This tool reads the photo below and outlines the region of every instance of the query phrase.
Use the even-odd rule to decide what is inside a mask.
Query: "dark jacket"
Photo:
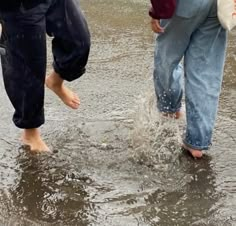
[[[13,11],[19,9],[21,5],[26,9],[29,9],[34,7],[41,3],[43,3],[47,1],[48,0],[0,0],[0,11]]]
[[[172,17],[175,11],[176,5],[176,0],[151,0],[151,3],[152,5],[149,11],[149,14],[152,18],[157,19],[168,19]]]

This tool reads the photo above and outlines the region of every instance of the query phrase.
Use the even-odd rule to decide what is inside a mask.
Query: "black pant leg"
[[[15,109],[15,112],[13,116],[13,120],[16,126],[20,128],[36,128],[44,123],[44,85],[46,69],[46,48],[45,25],[45,14],[48,7],[40,5],[41,6],[29,10],[19,9],[18,11],[1,13],[0,14],[3,21],[3,33],[2,42],[6,48],[6,55],[1,57],[2,59],[2,63],[4,83],[8,96]]]
[[[78,0],[56,0],[47,13],[46,18],[46,23],[47,31],[49,35],[54,37],[52,44],[52,49],[54,57],[54,61],[53,65],[55,70],[63,79],[68,81],[72,81],[78,78],[84,74],[86,65],[87,64],[90,48],[90,35],[86,20],[80,8]]]

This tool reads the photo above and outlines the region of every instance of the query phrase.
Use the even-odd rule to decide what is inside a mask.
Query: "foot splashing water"
[[[156,98],[154,93],[148,93],[140,98],[137,109],[134,122],[134,130],[132,135],[132,139],[134,152],[134,158],[140,163],[148,166],[153,167],[159,170],[161,169],[166,170],[167,165],[171,165],[176,162],[177,158],[179,157],[181,141],[182,141],[181,136],[180,127],[181,122],[176,120],[172,118],[167,118],[161,115],[158,111],[156,105]]]

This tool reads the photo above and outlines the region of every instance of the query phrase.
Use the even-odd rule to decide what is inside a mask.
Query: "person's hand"
[[[160,24],[160,20],[154,19],[152,17],[151,22],[151,27],[153,32],[158,33],[163,33],[164,32],[164,28],[162,28]]]

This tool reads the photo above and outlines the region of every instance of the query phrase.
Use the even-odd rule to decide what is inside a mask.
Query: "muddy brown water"
[[[147,13],[148,5],[142,0],[119,0],[115,1],[101,0],[82,0],[81,4],[89,23],[92,36],[92,48],[87,73],[78,81],[67,84],[80,94],[81,106],[78,111],[70,111],[47,89],[45,99],[46,123],[42,128],[43,135],[48,144],[55,150],[54,154],[35,155],[21,149],[18,139],[21,132],[12,125],[11,118],[13,110],[7,98],[1,80],[0,113],[0,225],[30,225],[126,226],[167,226],[171,225],[218,226],[236,225],[236,78],[236,62],[235,45],[236,31],[230,34],[225,74],[213,145],[207,157],[200,161],[194,161],[181,153],[178,143],[182,134],[184,122],[165,122],[155,114],[153,94],[152,78],[154,36],[150,30]],[[51,56],[49,51],[49,70]]]

